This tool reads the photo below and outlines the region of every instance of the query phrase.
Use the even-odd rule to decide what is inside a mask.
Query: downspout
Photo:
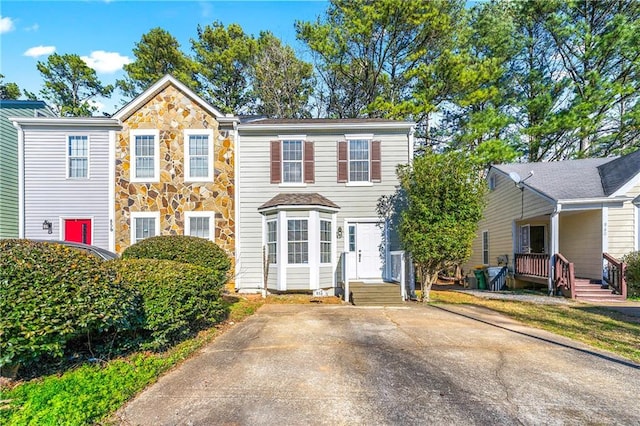
[[[18,141],[18,218],[18,238],[25,238],[25,194],[24,189],[25,185],[24,178],[25,174],[24,169],[24,133],[19,123],[13,120],[13,126],[17,129]]]
[[[550,220],[551,233],[550,244],[549,274],[548,281],[548,292],[551,297],[555,294],[554,288],[555,266],[556,255],[559,250],[559,214],[562,208],[561,204],[557,203],[555,208],[551,215]]]

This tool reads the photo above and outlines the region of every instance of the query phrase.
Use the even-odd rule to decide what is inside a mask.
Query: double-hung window
[[[271,142],[270,153],[270,158],[271,166],[270,171],[271,183],[286,185],[306,184],[315,182],[314,142],[306,141],[304,136],[288,136]]]
[[[193,130],[189,129],[184,131],[185,147],[185,181],[213,181],[213,130],[208,129],[198,130]]]
[[[159,130],[134,129],[130,131],[131,143],[131,168],[131,181],[136,182],[155,182],[159,181],[159,160],[160,156],[159,149]]]
[[[207,211],[191,212],[188,211],[184,213],[185,215],[185,235],[193,236],[211,240],[214,241],[215,216],[214,212]]]
[[[308,248],[308,219],[288,219],[288,264],[307,264],[309,255]]]
[[[89,156],[89,141],[88,136],[80,135],[68,136],[67,155],[68,160],[67,175],[68,178],[88,178]]]
[[[268,260],[270,264],[277,264],[277,220],[268,220],[267,223],[267,233],[266,237],[267,247],[267,252]]]
[[[372,140],[373,135],[357,135],[347,136],[347,140],[338,142],[338,182],[361,184],[368,184],[381,181],[381,142]]]
[[[488,265],[489,263],[489,232],[487,231],[483,231],[482,234],[482,260],[483,264]]]
[[[320,263],[326,264],[331,263],[332,251],[331,241],[332,239],[331,225],[331,221],[325,220],[320,220]]]
[[[282,183],[303,183],[303,142],[300,140],[282,140]]]
[[[160,221],[159,212],[131,212],[131,244],[135,244],[143,239],[159,235],[159,223]]]

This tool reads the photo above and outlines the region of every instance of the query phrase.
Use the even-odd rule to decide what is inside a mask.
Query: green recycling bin
[[[484,271],[480,269],[477,269],[473,271],[476,278],[478,286],[478,289],[482,290],[486,290],[486,281]]]

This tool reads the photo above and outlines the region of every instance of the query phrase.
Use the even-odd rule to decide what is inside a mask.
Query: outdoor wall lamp
[[[337,229],[337,238],[340,239],[342,238],[343,234],[342,226],[341,228],[340,225]]]
[[[45,219],[42,225],[42,229],[48,231],[48,234],[52,234],[52,224],[50,221],[46,220]]]

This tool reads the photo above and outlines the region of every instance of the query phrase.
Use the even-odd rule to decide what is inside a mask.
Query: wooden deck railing
[[[626,264],[623,262],[618,260],[607,253],[603,253],[604,265],[604,270],[603,279],[616,293],[622,295],[622,297],[626,299],[627,295],[627,288],[625,274]]]
[[[550,258],[548,254],[532,253],[517,253],[514,255],[515,267],[515,275],[524,275],[542,278],[548,278],[549,274],[549,264]]]
[[[555,259],[555,264],[554,283],[555,289],[559,289],[566,294],[570,294],[571,299],[576,299],[576,294],[575,277],[574,264],[568,261],[564,256],[557,252]]]

